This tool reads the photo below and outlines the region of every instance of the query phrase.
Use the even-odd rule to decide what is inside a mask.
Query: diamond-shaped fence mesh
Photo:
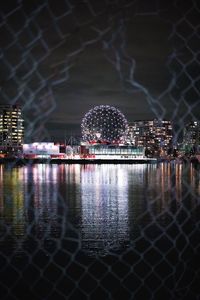
[[[172,162],[168,163],[133,165],[96,165],[38,164],[21,166],[0,164],[0,299],[6,299],[182,299],[200,299],[200,238],[200,178],[199,167],[189,163]],[[123,92],[140,100],[144,99],[157,118],[169,118],[175,123],[175,143],[179,139],[186,122],[199,119],[200,97],[199,87],[200,77],[199,29],[200,7],[198,1],[141,1],[137,0],[111,1],[74,1],[70,0],[48,1],[16,1],[1,2],[0,36],[1,50],[0,57],[1,103],[21,103],[26,123],[26,140],[31,141],[32,137],[42,140],[51,138],[46,125],[58,106],[59,88],[64,85],[69,89],[74,67],[81,56],[92,48],[98,48],[109,65],[113,66]],[[143,54],[139,51],[146,51],[148,62],[142,59]],[[151,63],[158,55],[158,65]],[[145,31],[147,42],[141,41]],[[139,26],[141,35],[135,35]],[[145,67],[146,77],[141,75]],[[101,69],[96,63],[97,71]]]

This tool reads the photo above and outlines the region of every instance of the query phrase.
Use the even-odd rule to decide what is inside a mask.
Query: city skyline
[[[71,145],[75,142],[76,145],[87,144],[131,145],[148,149],[163,149],[167,150],[179,147],[183,148],[189,146],[188,150],[192,146],[199,147],[200,143],[200,121],[190,121],[185,124],[182,129],[182,139],[177,142],[174,124],[169,120],[154,119],[152,120],[136,120],[132,122],[128,122],[125,116],[115,107],[107,105],[99,105],[88,111],[83,118],[80,125],[81,129],[81,137],[71,136],[68,141],[66,135],[63,140],[58,141],[57,139],[52,140],[38,140],[32,139],[31,142],[37,144],[41,142],[51,142],[51,144],[60,142],[62,144]],[[24,137],[26,132],[22,110],[19,105],[0,105],[0,143],[1,151],[12,151],[12,147],[17,147],[18,151],[22,145],[28,142]]]
[[[57,0],[0,0],[0,209],[0,259],[1,265],[0,300],[66,300],[144,299],[165,300],[199,300],[200,288],[200,171],[200,1],[194,0]]]
[[[198,37],[194,29],[196,17],[190,14],[184,15],[189,7],[175,3],[167,5],[154,1],[149,5],[143,1],[125,1],[121,4],[93,1],[91,5],[89,1],[77,3],[73,1],[61,1],[59,5],[46,1],[42,5],[32,0],[27,3],[5,4],[1,3],[1,10],[5,20],[2,26],[2,33],[1,46],[3,55],[0,78],[1,82],[1,103],[21,103],[27,126],[27,138],[34,137],[41,140],[45,138],[55,138],[62,139],[66,135],[79,135],[81,121],[85,113],[94,106],[102,104],[112,105],[118,108],[126,115],[129,122],[136,120],[148,120],[158,118],[171,120],[177,123],[177,128],[181,128],[183,121],[199,118],[198,68],[195,56],[198,44]]]

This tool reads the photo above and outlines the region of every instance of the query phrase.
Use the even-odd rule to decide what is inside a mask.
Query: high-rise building
[[[22,117],[22,115],[21,108],[17,105],[0,105],[0,142],[1,150],[9,150],[13,151],[19,147],[23,144],[24,136],[24,121]]]
[[[135,121],[129,124],[129,128],[127,138],[127,142],[134,145],[138,147],[153,148],[166,148],[170,146],[172,142],[172,126],[171,121],[164,120],[160,120],[154,119],[156,120],[147,120]]]
[[[186,125],[184,129],[183,142],[184,145],[192,146],[197,145],[195,146],[200,145],[200,121],[192,121],[187,124]]]

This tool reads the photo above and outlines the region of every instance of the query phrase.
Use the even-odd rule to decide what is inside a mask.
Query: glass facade
[[[131,158],[132,157],[143,157],[144,155],[144,148],[142,147],[137,147],[126,145],[118,146],[120,145],[92,145],[86,147],[88,151],[88,154],[93,155],[95,155],[95,157],[98,157],[98,155],[112,156],[116,156],[123,157],[127,156]]]

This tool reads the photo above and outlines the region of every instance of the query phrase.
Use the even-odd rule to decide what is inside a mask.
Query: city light
[[[123,140],[125,136],[128,128],[128,124],[126,119],[124,115],[116,108],[112,106],[106,105],[101,105],[95,107],[87,112],[84,117],[81,124],[83,141],[90,142],[100,141],[101,142],[111,142]]]
[[[81,143],[75,146],[64,143],[46,142],[37,141],[29,144],[24,144],[24,122],[20,106],[16,105],[0,105],[0,158],[9,157],[31,159],[48,159],[52,161],[57,159],[80,160],[86,159],[91,161],[96,159],[108,161],[109,160],[145,160],[154,161],[160,159],[169,160],[177,158],[186,159],[200,160],[200,125],[199,121],[192,121],[185,124],[182,142],[178,144],[174,144],[173,135],[174,131],[173,124],[170,120],[161,120],[157,119],[128,122],[126,118],[120,110],[110,105],[102,105],[96,106],[88,111],[84,116],[81,123],[82,137]]]
[[[19,106],[15,105],[0,105],[0,146],[4,148],[2,149],[6,152],[16,152],[19,150],[23,143],[24,139],[24,121],[22,117],[21,116],[21,109]]]

